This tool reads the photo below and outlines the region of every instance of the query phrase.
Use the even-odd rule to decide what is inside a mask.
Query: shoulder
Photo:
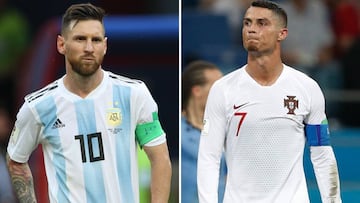
[[[294,81],[302,84],[306,86],[316,86],[318,85],[316,81],[312,78],[306,74],[292,67],[285,65],[284,64],[284,69],[287,73]]]
[[[130,91],[132,96],[138,95],[142,95],[145,97],[149,96],[150,92],[147,86],[143,81],[136,79],[134,79],[116,74],[108,71],[107,74],[108,79],[113,87],[120,91],[124,90],[126,89]]]
[[[293,68],[289,66],[285,66],[285,70],[288,78],[287,77],[287,81],[289,81],[288,86],[296,86],[300,90],[306,94],[308,95],[312,95],[316,94],[321,95],[322,93],[322,91],[320,87],[316,81],[304,73]]]
[[[233,71],[228,73],[222,77],[214,83],[214,86],[222,87],[226,88],[226,86],[231,86],[235,83],[242,79],[245,75],[245,66],[241,66],[243,67],[239,67]]]
[[[244,66],[243,66],[239,68],[229,73],[228,73],[214,83],[210,89],[207,101],[207,106],[212,106],[209,108],[215,108],[222,111],[228,102],[234,98],[234,94],[238,94],[236,93],[241,89],[239,88],[244,89],[245,86],[248,81],[246,77],[246,72]]]
[[[181,132],[184,136],[181,138],[182,142],[186,142],[186,141],[190,142],[194,142],[195,138],[197,141],[200,137],[200,129],[195,128],[194,126],[190,124],[190,123],[186,118],[185,116],[181,116]]]
[[[134,87],[144,85],[144,82],[140,80],[136,79],[134,79],[127,77],[116,74],[109,71],[107,71],[107,76],[108,78],[113,84],[118,85],[130,86]]]
[[[41,101],[54,93],[58,89],[59,85],[59,79],[49,84],[41,89],[31,93],[25,96],[25,101],[30,104],[31,103],[35,103]]]
[[[183,132],[184,131],[187,129],[188,130],[194,128],[187,119],[186,116],[182,115],[181,118],[181,123]]]

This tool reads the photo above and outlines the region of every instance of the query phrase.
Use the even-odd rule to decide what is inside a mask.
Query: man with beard
[[[147,154],[151,163],[151,194],[152,202],[167,202],[169,197],[171,173],[171,165],[166,140],[166,136],[158,119],[157,106],[145,84],[141,81],[126,78],[104,70],[101,65],[107,48],[107,41],[103,24],[104,10],[91,4],[76,4],[69,7],[63,17],[61,34],[57,37],[57,50],[65,57],[66,75],[42,89],[26,96],[25,101],[17,115],[17,119],[8,146],[8,154],[7,161],[14,188],[16,192],[20,202],[36,202],[31,171],[27,162],[31,153],[38,145],[42,144],[47,178],[49,185],[49,196],[50,202],[139,202],[138,168],[136,159],[137,143],[141,146]]]
[[[339,180],[336,160],[329,139],[329,133],[322,91],[316,82],[304,74],[282,63],[280,45],[287,35],[287,13],[276,4],[269,1],[254,1],[247,10],[243,19],[243,44],[248,53],[247,64],[216,81],[210,90],[204,115],[204,126],[201,134],[198,159],[198,185],[199,199],[201,203],[217,202],[217,192],[220,159],[224,147],[227,166],[227,179],[223,203],[261,203],[265,202],[280,203],[302,203],[309,202],[307,187],[303,166],[303,153],[306,140],[310,148],[312,162],[323,202],[341,202]]]

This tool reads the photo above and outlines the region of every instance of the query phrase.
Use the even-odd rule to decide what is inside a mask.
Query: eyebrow
[[[267,18],[256,18],[255,21],[271,21]],[[242,20],[245,21],[252,21],[252,19],[250,18],[246,18],[246,17]]]

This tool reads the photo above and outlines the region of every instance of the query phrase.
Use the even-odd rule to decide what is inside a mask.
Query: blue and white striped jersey
[[[49,187],[49,197],[51,202],[139,202],[138,188],[137,143],[141,145],[157,145],[166,142],[165,134],[162,129],[157,114],[157,106],[146,86],[143,82],[116,75],[110,72],[104,71],[104,77],[100,85],[85,98],[81,98],[67,90],[64,86],[62,78],[50,84],[44,88],[25,97],[25,101],[18,113],[14,129],[8,147],[8,152],[11,159],[21,163],[25,163],[34,149],[41,143],[44,153],[45,165]]]

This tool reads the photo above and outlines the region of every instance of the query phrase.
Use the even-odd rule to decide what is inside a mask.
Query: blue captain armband
[[[153,121],[151,122],[137,125],[135,130],[136,138],[141,147],[147,143],[162,135],[164,132],[158,119],[158,116],[156,112],[153,112],[152,117],[153,115]]]
[[[311,146],[329,146],[330,144],[330,135],[328,127],[328,124],[324,124],[314,125],[306,124],[305,129],[305,135],[307,139],[308,144]]]

